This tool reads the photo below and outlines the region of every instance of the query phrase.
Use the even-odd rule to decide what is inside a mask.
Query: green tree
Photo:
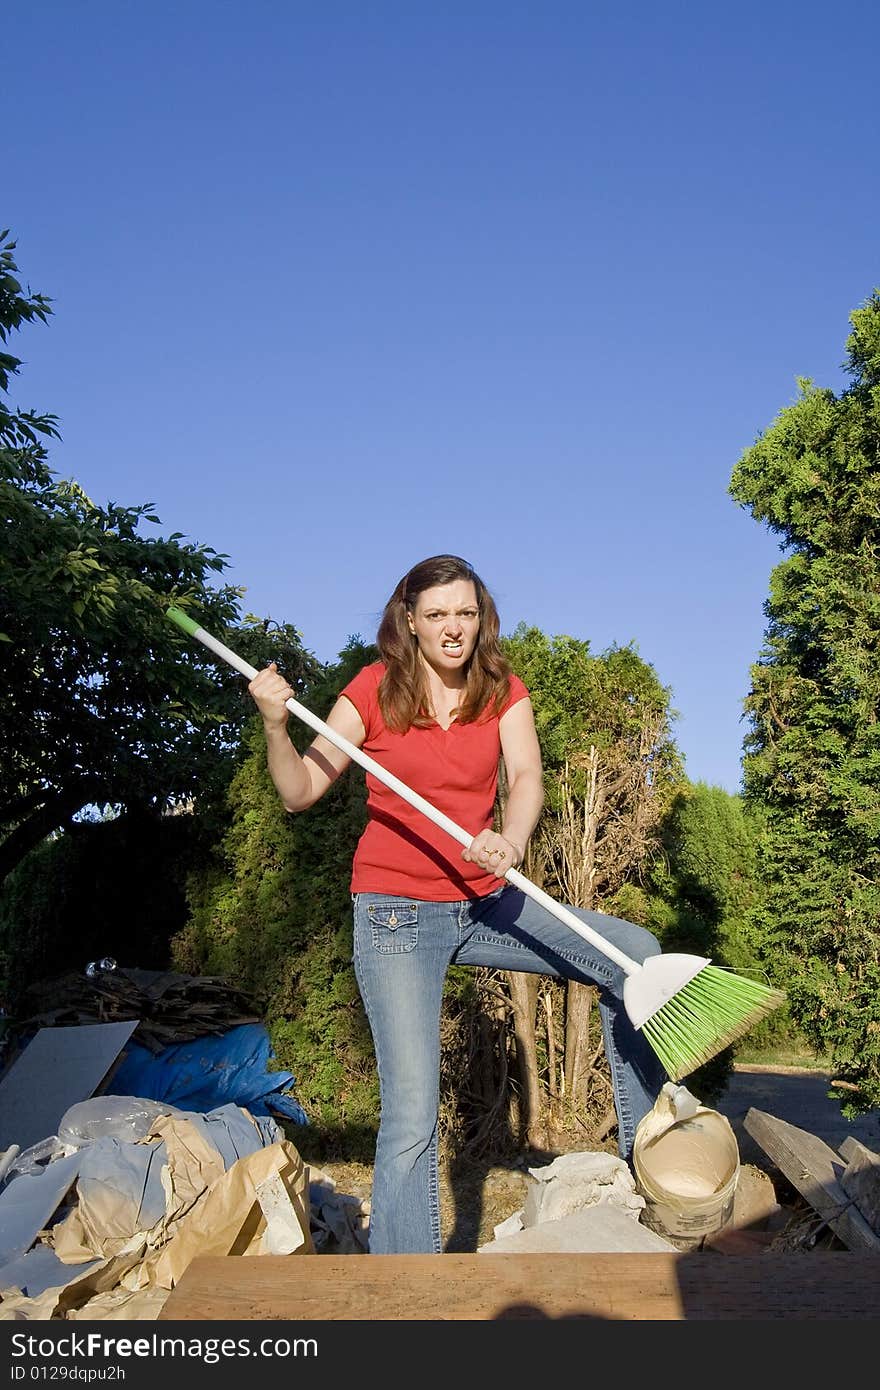
[[[745,704],[751,725],[745,742],[744,787],[746,796],[767,810],[759,861],[767,895],[754,917],[767,968],[788,993],[792,1014],[817,1051],[829,1053],[836,1077],[848,1084],[842,1098],[852,1111],[880,1103],[880,653],[880,296],[877,292],[852,314],[846,364],[852,384],[839,395],[801,380],[800,393],[738,462],[729,485],[733,498],[779,536],[785,557],[771,574],[765,641]]]
[[[363,1157],[371,1156],[378,1113],[378,1088],[371,1041],[352,967],[351,861],[365,821],[366,794],[363,770],[353,765],[305,815],[286,814],[267,771],[265,740],[259,715],[247,723],[244,757],[229,788],[230,824],[212,865],[191,875],[189,885],[190,918],[173,943],[173,961],[182,970],[223,974],[260,1000],[279,1062],[297,1075],[297,1096],[327,1147],[344,1130],[349,1153],[364,1141]],[[317,670],[299,697],[304,706],[324,719],[339,691],[364,664],[378,658],[376,650],[353,638],[335,663]],[[315,733],[292,717],[287,730],[295,746],[303,752]]]
[[[179,532],[167,537],[142,535],[142,526],[160,524],[151,506],[95,505],[76,482],[58,480],[47,461],[47,440],[58,433],[56,418],[13,407],[7,394],[22,362],[4,351],[0,359],[0,673],[5,695],[0,710],[0,881],[47,836],[91,804],[162,809],[175,802],[221,797],[233,769],[239,732],[251,708],[240,678],[185,642],[163,615],[169,601],[185,607],[206,626],[224,629],[239,620],[241,590],[227,585],[212,587],[227,561],[208,546],[186,543]],[[256,663],[278,653],[295,680],[314,667],[294,629],[247,618],[237,634],[237,645]],[[4,341],[24,324],[46,320],[51,310],[46,298],[25,293],[15,275],[14,245],[6,233],[0,241],[0,335]]]
[[[748,970],[756,964],[748,939],[748,915],[756,903],[758,892],[757,858],[761,821],[760,814],[739,796],[729,794],[723,788],[700,782],[683,787],[676,795],[663,826],[662,841],[667,878],[663,894],[679,913],[680,925],[664,933],[667,948],[698,952],[739,970]]]
[[[644,902],[639,918],[663,941],[664,949],[705,956],[714,962],[755,978],[767,980],[760,939],[755,933],[755,916],[762,897],[757,859],[764,820],[761,807],[719,787],[700,782],[681,786],[663,822],[660,850],[646,872]],[[697,1071],[687,1083],[706,1101],[721,1093],[740,1044],[727,1049]],[[790,1039],[795,1028],[788,1009],[783,1006],[750,1031],[744,1044],[752,1049]]]
[[[670,691],[631,646],[614,647],[594,656],[588,642],[567,636],[548,637],[540,630],[522,625],[504,643],[509,659],[530,690],[542,752],[547,802],[538,841],[539,869],[550,891],[577,905],[613,912],[617,894],[626,884],[638,879],[645,859],[658,842],[660,826],[676,790],[684,781],[682,762],[670,730],[675,716],[670,706]],[[562,849],[572,803],[582,808],[581,837],[577,857]]]

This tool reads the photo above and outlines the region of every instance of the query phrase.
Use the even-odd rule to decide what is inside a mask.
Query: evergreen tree
[[[771,575],[764,649],[752,672],[744,766],[745,795],[767,809],[759,859],[767,896],[753,918],[769,971],[788,993],[793,1015],[817,1050],[830,1055],[836,1078],[848,1084],[841,1098],[852,1111],[880,1104],[880,586],[880,292],[852,314],[846,364],[852,384],[839,395],[802,379],[798,401],[786,408],[736,465],[730,485],[732,497],[779,536],[785,557]]]
[[[261,1005],[280,1064],[292,1070],[297,1080],[297,1096],[313,1125],[321,1129],[325,1151],[339,1132],[341,1146],[349,1153],[371,1154],[378,1112],[378,1089],[372,1045],[352,966],[351,862],[366,817],[364,772],[354,764],[306,814],[290,815],[284,810],[268,772],[262,721],[254,714],[245,732],[245,754],[229,789],[229,827],[212,864],[193,873],[189,882],[190,919],[172,943],[175,968],[196,973],[220,973],[248,991]],[[376,649],[352,638],[337,662],[316,670],[298,697],[304,706],[325,719],[339,691],[362,666],[378,657]],[[287,732],[302,753],[314,737],[312,730],[291,716]]]

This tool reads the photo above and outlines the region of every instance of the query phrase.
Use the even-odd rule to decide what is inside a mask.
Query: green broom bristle
[[[642,1030],[672,1081],[679,1081],[735,1041],[786,1000],[784,993],[765,984],[708,964],[643,1024]]]

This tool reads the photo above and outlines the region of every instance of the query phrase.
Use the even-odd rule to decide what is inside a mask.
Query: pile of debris
[[[331,1177],[308,1169],[274,1116],[304,1124],[306,1115],[290,1092],[293,1074],[275,1066],[268,1033],[244,994],[219,978],[122,968],[107,962],[83,975],[70,974],[33,987],[42,1008],[14,1027],[0,1084],[0,1319],[155,1318],[189,1262],[196,1254],[284,1254],[366,1250],[367,1213],[362,1203],[336,1193]]]
[[[297,1151],[271,1118],[257,1119],[243,1108],[228,1104],[204,1115],[134,1098],[106,1096],[79,1103],[62,1116],[49,1155],[20,1156],[8,1171],[0,1197],[0,1319],[154,1319],[195,1255],[312,1254],[307,1171]]]
[[[194,1255],[366,1254],[370,1202],[338,1191],[331,1172],[307,1167],[273,1116],[307,1120],[289,1091],[293,1075],[273,1068],[268,1036],[247,996],[221,979],[123,968],[106,963],[85,975],[68,975],[33,988],[40,1008],[16,1026],[0,1089],[0,1318],[156,1318]],[[692,1251],[737,1256],[833,1248],[880,1255],[880,1154],[849,1136],[836,1152],[815,1135],[753,1107],[744,1117],[744,1131],[767,1158],[767,1171],[743,1163],[730,1121],[670,1082],[637,1133],[634,1169],[606,1152],[565,1154],[530,1174],[524,1202],[478,1247],[479,1253]]]
[[[569,1153],[542,1167],[530,1169],[523,1205],[495,1227],[493,1239],[477,1247],[482,1254],[537,1252],[632,1252],[658,1250],[738,1256],[771,1255],[839,1249],[880,1256],[880,1154],[849,1136],[836,1151],[813,1134],[754,1107],[745,1116],[744,1129],[764,1155],[764,1165],[742,1164],[731,1182],[726,1171],[717,1171],[718,1191],[729,1191],[730,1199],[714,1208],[717,1220],[706,1220],[711,1204],[693,1202],[695,1165],[688,1174],[683,1165],[669,1181],[681,1180],[680,1202],[671,1191],[660,1205],[620,1159],[608,1153]]]
[[[11,1041],[31,1035],[41,1028],[137,1020],[134,1036],[139,1043],[157,1053],[173,1043],[216,1034],[242,1024],[260,1021],[253,999],[221,977],[190,975],[176,972],[117,967],[114,962],[98,963],[81,972],[72,972],[31,985],[24,996],[35,1010],[17,1022],[8,1035]]]

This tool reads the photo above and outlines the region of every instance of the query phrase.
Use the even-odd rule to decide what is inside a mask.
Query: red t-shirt
[[[455,719],[446,731],[437,723],[425,728],[413,727],[403,735],[389,730],[382,719],[377,691],[386,667],[380,661],[363,668],[341,692],[355,705],[366,730],[363,751],[472,835],[492,824],[500,753],[499,717],[529,693],[520,678],[511,674],[509,700],[496,714],[491,703],[476,722],[460,725]],[[351,892],[380,892],[429,901],[453,901],[485,896],[501,886],[498,877],[461,858],[463,846],[439,826],[371,774],[366,773],[368,822],[354,855]]]

